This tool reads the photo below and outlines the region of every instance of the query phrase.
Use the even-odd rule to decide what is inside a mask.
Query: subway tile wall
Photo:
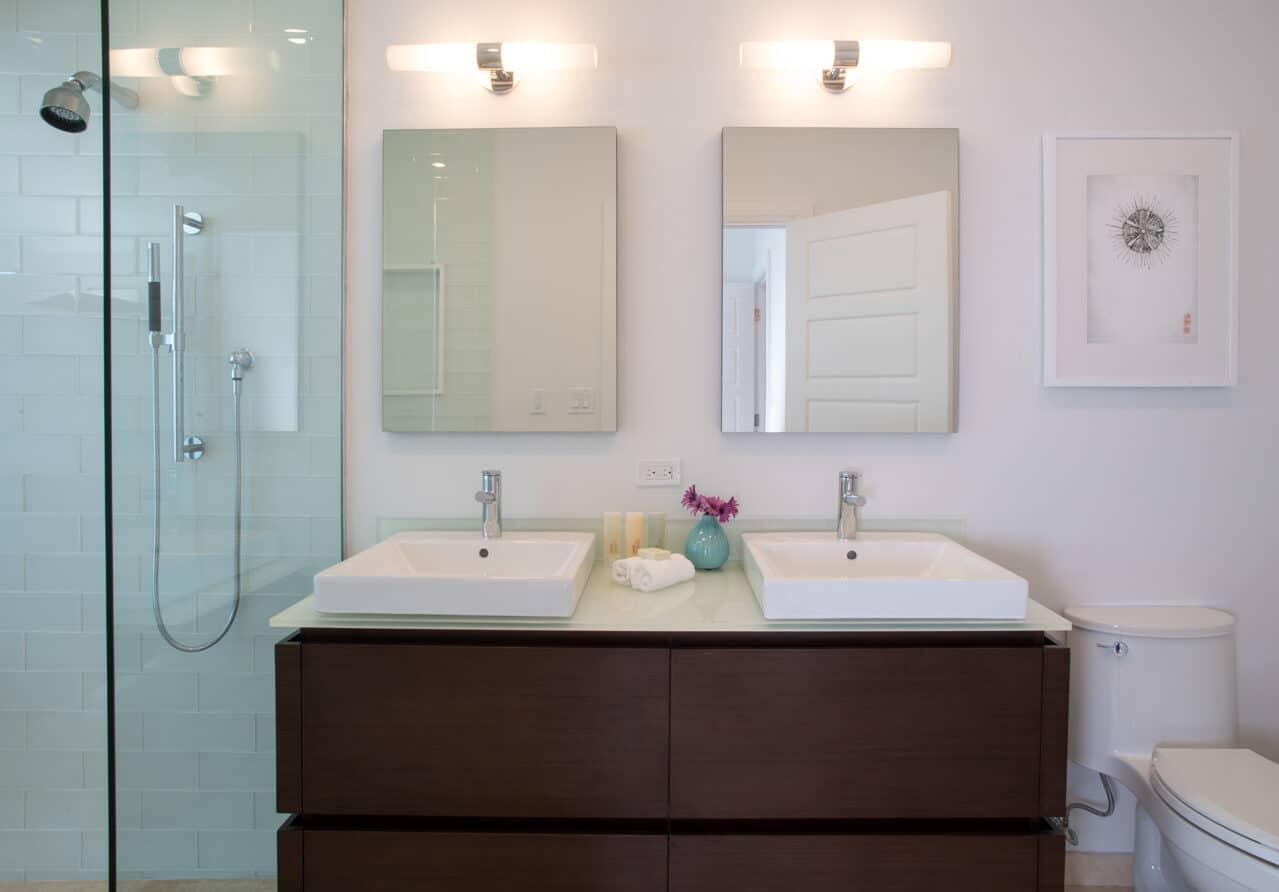
[[[112,390],[120,865],[122,877],[244,877],[274,873],[272,646],[279,636],[267,627],[268,616],[310,591],[311,574],[340,557],[341,0],[222,0],[112,0],[112,47],[234,46],[254,49],[262,62],[241,74],[219,78],[205,98],[185,97],[167,77],[121,81],[141,94],[137,112],[112,106]],[[97,3],[84,0],[0,0],[0,880],[101,879],[106,865],[103,448],[101,96],[90,94],[95,117],[84,135],[59,134],[35,115],[42,92],[77,69],[100,70]],[[170,462],[170,358],[161,359],[162,521],[161,585],[166,618],[179,638],[205,640],[220,630],[232,593],[233,417],[227,353],[248,346],[259,359],[244,384],[243,603],[233,631],[211,651],[192,655],[171,650],[156,634],[151,613],[152,435],[151,359],[144,316],[145,242],[161,242],[167,328],[173,205],[203,213],[206,231],[186,239],[187,428],[205,438],[209,453],[198,465]]]

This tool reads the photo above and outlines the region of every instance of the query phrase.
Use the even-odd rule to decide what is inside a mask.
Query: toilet
[[[1236,744],[1235,617],[1218,609],[1183,606],[1086,606],[1064,611],[1072,623],[1070,760],[1116,780],[1136,796],[1134,885],[1137,892],[1279,892],[1279,765]]]

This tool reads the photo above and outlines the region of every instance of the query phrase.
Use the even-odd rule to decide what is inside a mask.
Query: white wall
[[[706,489],[739,495],[748,516],[819,517],[828,514],[839,468],[864,471],[869,517],[964,517],[970,544],[1030,579],[1034,597],[1052,606],[1119,600],[1205,600],[1225,605],[1240,615],[1240,729],[1246,742],[1279,759],[1279,647],[1279,600],[1273,507],[1279,500],[1276,466],[1279,304],[1270,267],[1279,194],[1279,120],[1273,101],[1279,61],[1271,45],[1279,7],[1269,0],[1171,0],[1158,8],[1100,0],[1064,3],[1017,0],[820,0],[783,4],[762,0],[655,0],[637,5],[610,0],[495,0],[491,3],[351,0],[348,11],[350,60],[346,480],[347,550],[370,545],[378,516],[468,516],[480,467],[504,468],[507,516],[594,516],[605,509],[675,510],[676,491],[633,487],[638,459],[680,455],[688,478]],[[961,244],[959,433],[954,435],[723,435],[719,433],[720,129],[724,125],[957,126],[961,141]],[[619,127],[619,432],[615,435],[391,435],[380,432],[379,401],[380,136],[382,128],[610,124]],[[1048,129],[1161,129],[1238,128],[1242,133],[1240,386],[1227,390],[1045,390],[1041,385],[1041,134]],[[827,95],[810,80],[737,69],[740,40],[850,35],[952,40],[952,68],[864,80],[844,96]],[[390,73],[382,60],[388,42],[495,39],[586,41],[599,45],[599,71],[527,78],[509,97],[491,97],[467,78]]]

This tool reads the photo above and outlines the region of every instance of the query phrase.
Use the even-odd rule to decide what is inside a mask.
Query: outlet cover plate
[[[641,486],[660,487],[677,487],[681,485],[682,475],[681,461],[677,459],[666,459],[664,460],[641,460],[638,465],[637,485]]]

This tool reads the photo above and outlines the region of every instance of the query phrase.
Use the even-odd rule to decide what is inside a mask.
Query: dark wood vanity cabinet
[[[739,639],[647,635],[608,639],[581,632],[573,635],[304,630],[276,646],[278,808],[295,816],[279,832],[280,892],[403,889],[632,892],[733,889],[742,892],[970,889],[992,892],[1063,889],[1064,841],[1048,820],[1064,813],[1069,652],[1036,633],[835,634],[797,638],[785,632]]]

